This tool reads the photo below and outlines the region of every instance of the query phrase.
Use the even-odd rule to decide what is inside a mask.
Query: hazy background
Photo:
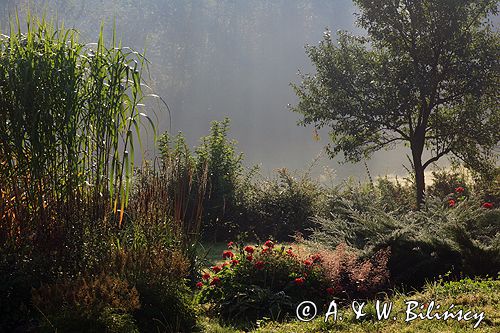
[[[328,141],[327,132],[323,131],[319,142],[313,140],[312,129],[296,126],[300,116],[288,110],[287,105],[296,103],[296,98],[288,83],[299,81],[298,70],[306,73],[314,71],[304,51],[304,45],[319,43],[326,27],[333,31],[341,29],[359,34],[364,33],[356,27],[354,13],[356,9],[350,0],[163,0],[51,0],[47,1],[31,1],[29,5],[31,11],[64,21],[66,27],[74,27],[81,32],[81,42],[96,42],[101,22],[105,22],[105,36],[110,39],[113,24],[115,20],[118,34],[124,44],[140,51],[146,49],[147,57],[152,63],[151,72],[153,87],[168,103],[172,111],[172,132],[183,131],[191,145],[195,145],[200,137],[207,134],[212,120],[222,120],[226,115],[232,119],[231,137],[238,141],[239,150],[244,152],[247,165],[259,164],[264,175],[268,175],[276,168],[302,169],[309,166]],[[380,152],[367,162],[371,175],[405,174],[402,163],[407,163],[406,150],[400,149],[387,152]],[[318,162],[317,171],[326,165],[334,169],[338,180],[351,176],[366,178],[366,171],[363,164],[340,164],[325,157]],[[0,25],[4,32],[8,22],[8,16],[20,8],[22,17],[29,1],[0,0]],[[160,131],[169,129],[169,120],[167,113],[158,113]]]

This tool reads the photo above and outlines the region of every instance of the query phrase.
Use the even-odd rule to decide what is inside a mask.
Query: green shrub
[[[388,265],[393,283],[416,287],[422,286],[426,280],[431,280],[441,274],[451,272],[454,277],[463,274],[471,276],[480,275],[496,275],[500,269],[500,249],[499,245],[500,229],[497,210],[481,208],[481,202],[473,199],[465,199],[456,203],[451,208],[448,200],[429,197],[421,210],[404,212],[387,212],[382,208],[370,204],[361,211],[354,209],[351,202],[345,199],[343,211],[334,214],[331,219],[317,219],[318,228],[311,237],[313,241],[333,247],[345,242],[369,255],[383,248],[391,247],[391,255]]]
[[[288,317],[294,310],[296,305],[306,299],[324,303],[327,286],[318,261],[308,257],[305,261],[302,256],[295,254],[291,248],[282,246],[274,246],[270,240],[263,247],[244,246],[234,247],[234,252],[230,250],[225,251],[223,256],[230,260],[219,266],[214,266],[211,273],[205,272],[198,285],[201,289],[198,298],[201,303],[207,303],[211,306],[210,311],[225,320],[233,323],[247,325],[266,317],[276,320],[281,320]]]
[[[141,308],[134,312],[134,317],[141,332],[189,332],[196,331],[197,319],[197,311],[191,297],[191,291],[186,285],[184,281],[174,282],[152,283],[141,282],[136,285],[140,295]]]
[[[236,141],[228,139],[229,125],[229,118],[226,118],[222,121],[213,121],[210,130],[210,135],[202,138],[201,143],[196,149],[197,165],[200,170],[206,165],[208,169],[208,188],[204,199],[203,222],[204,227],[203,234],[204,239],[214,241],[221,240],[225,240],[233,236],[235,229],[234,220],[235,216],[234,211],[236,196],[236,192],[239,186],[243,172],[243,164],[242,166],[243,154],[236,153]]]
[[[286,169],[279,169],[276,177],[256,182],[243,193],[238,205],[239,215],[236,221],[241,231],[247,231],[261,239],[271,237],[280,241],[291,241],[297,233],[308,236],[310,228],[314,225],[311,220],[315,215],[323,215],[326,189],[318,182],[310,177],[308,173],[295,176]]]

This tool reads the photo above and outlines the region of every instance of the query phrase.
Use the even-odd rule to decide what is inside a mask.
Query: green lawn
[[[375,320],[375,310],[374,305],[370,303],[366,305],[365,312],[372,317],[365,320],[356,320],[350,308],[340,309],[346,314],[344,320],[335,322],[331,319],[326,324],[322,316],[306,323],[296,321],[285,323],[268,322],[257,327],[251,332],[270,333],[296,333],[327,332],[385,332],[389,333],[410,332],[434,332],[438,333],[455,332],[467,332],[496,333],[500,332],[500,280],[474,280],[467,279],[456,282],[440,283],[428,285],[423,292],[410,295],[399,294],[387,300],[393,302],[394,314],[398,316],[396,320],[385,320],[379,321]],[[432,300],[441,305],[440,314],[449,309],[450,304],[455,304],[451,311],[455,313],[462,308],[465,312],[470,310],[477,313],[484,312],[484,318],[477,329],[472,329],[477,320],[473,319],[467,322],[452,320],[445,321],[441,320],[428,320],[416,319],[409,323],[405,323],[406,309],[405,301],[415,300],[423,304],[428,304]],[[229,333],[244,332],[233,328],[222,326],[214,320],[206,318],[202,322],[204,332],[213,333]]]
[[[202,243],[198,250],[198,254],[207,261],[208,266],[216,265],[222,261],[222,252],[227,249],[227,243]]]

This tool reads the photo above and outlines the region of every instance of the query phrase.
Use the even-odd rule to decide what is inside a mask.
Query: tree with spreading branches
[[[303,75],[301,84],[292,84],[300,101],[290,109],[303,115],[301,125],[314,124],[315,128],[329,127],[331,141],[327,147],[331,157],[342,151],[347,161],[358,161],[381,149],[392,148],[401,143],[410,148],[412,167],[415,179],[417,206],[423,204],[425,192],[424,172],[428,166],[446,156],[458,159],[473,169],[484,170],[497,161],[500,138],[499,83],[500,36],[491,20],[497,14],[498,0],[353,0],[359,6],[358,24],[368,32],[365,36],[354,36],[341,31],[335,41],[328,30],[319,45],[306,47],[307,53],[316,69],[316,73]]]

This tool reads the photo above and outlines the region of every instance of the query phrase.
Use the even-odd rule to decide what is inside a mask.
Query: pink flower
[[[210,268],[216,273],[220,272],[222,269],[220,266],[214,266]]]
[[[456,205],[456,201],[453,199],[449,199],[448,202],[449,207],[454,207]]]
[[[492,209],[493,207],[493,203],[489,202],[486,202],[482,204],[482,207],[488,209]]]
[[[461,194],[459,193],[463,193],[465,190],[464,188],[460,186],[460,187],[455,188],[455,192]]]
[[[234,257],[234,253],[228,250],[226,250],[224,251],[223,252],[222,258],[224,259],[229,258],[233,259],[232,258]]]
[[[264,262],[262,261],[257,261],[254,265],[254,267],[258,270],[262,270],[264,267]]]
[[[295,284],[300,286],[301,285],[305,282],[305,279],[302,277],[298,278],[297,278],[294,280]]]
[[[196,282],[196,287],[201,288],[203,287],[203,282],[198,282],[197,284]]]
[[[243,249],[250,254],[252,254],[254,252],[254,248],[251,246],[247,246]]]

